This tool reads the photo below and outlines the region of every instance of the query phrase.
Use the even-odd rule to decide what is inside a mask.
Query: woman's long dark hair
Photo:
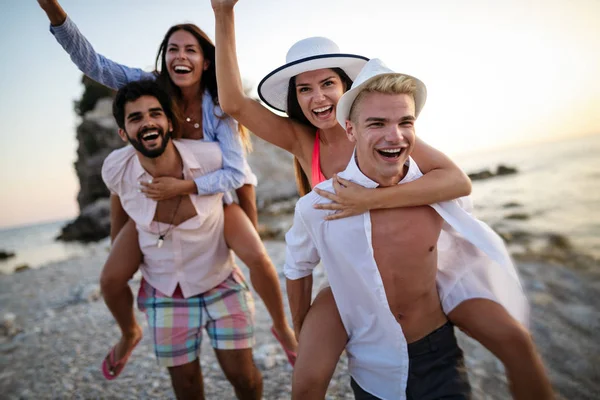
[[[288,117],[297,122],[315,129],[315,135],[318,128],[311,124],[303,112],[297,100],[296,87],[296,76],[290,78],[287,97],[287,111]],[[307,176],[301,166],[298,159],[294,156],[294,169],[297,188],[300,196],[304,196],[312,190],[310,179]],[[353,83],[352,79],[340,68],[331,68],[339,77],[342,82],[345,85],[344,92],[350,89]]]
[[[189,23],[185,23],[172,26],[165,35],[160,45],[155,62],[155,69],[157,76],[157,81],[175,101],[173,101],[175,114],[181,123],[183,122],[183,114],[180,105],[182,98],[182,94],[180,88],[172,82],[168,72],[168,67],[166,63],[166,55],[168,43],[172,34],[180,30],[183,30],[191,34],[196,38],[202,50],[204,59],[209,61],[208,68],[202,72],[201,84],[198,95],[201,99],[206,89],[209,93],[215,106],[219,105],[217,80],[216,77],[216,67],[215,46],[206,33],[197,26]],[[238,129],[240,136],[245,148],[249,150],[251,146],[248,131],[240,124],[238,124]],[[227,115],[214,115],[220,119],[225,119]]]

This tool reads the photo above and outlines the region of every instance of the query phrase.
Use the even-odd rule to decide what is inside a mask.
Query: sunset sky
[[[337,42],[343,52],[381,58],[392,69],[419,77],[428,86],[428,100],[417,124],[417,134],[429,143],[451,155],[554,139],[600,133],[600,1],[592,0],[415,1],[381,0],[240,0],[236,8],[238,52],[243,78],[256,85],[265,74],[284,63],[287,50],[297,40],[311,36],[326,36]],[[82,93],[81,74],[49,32],[47,18],[35,0],[2,0],[0,16],[0,47],[4,56],[0,68],[0,126],[2,133],[0,160],[0,226],[10,226],[76,216],[78,183],[73,167],[76,155],[75,128],[79,122],[73,111],[73,103]],[[160,40],[168,28],[175,23],[194,22],[214,38],[214,19],[209,0],[173,0],[168,2],[155,0],[65,0],[60,3],[99,52],[118,62],[151,70]]]

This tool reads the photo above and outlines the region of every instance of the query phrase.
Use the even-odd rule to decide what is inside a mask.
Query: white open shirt
[[[318,263],[322,260],[344,325],[349,337],[347,348],[350,374],[364,390],[383,399],[405,399],[409,361],[406,342],[400,325],[391,313],[380,274],[373,255],[370,213],[332,221],[325,221],[324,217],[332,211],[315,210],[313,204],[331,202],[311,192],[299,200],[296,206],[293,226],[286,235],[287,248],[284,272],[287,278],[294,280],[309,276]],[[528,323],[529,307],[514,266],[502,240],[491,228],[471,215],[467,210],[472,205],[467,197],[458,200],[438,203],[431,205],[445,221],[438,242],[438,265],[437,284],[444,313],[448,313],[464,300],[478,298],[494,300],[504,306],[511,315],[524,324]],[[369,188],[379,186],[360,171],[353,156],[345,171],[339,174],[343,178]],[[413,159],[408,159],[409,171],[399,184],[410,182],[423,176]],[[333,192],[332,180],[328,180],[318,185],[320,189]]]

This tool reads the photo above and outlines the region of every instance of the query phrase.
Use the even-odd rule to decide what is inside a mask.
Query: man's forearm
[[[45,11],[49,19],[52,26],[57,26],[61,25],[66,21],[67,15],[60,5],[57,0],[39,0],[38,2],[43,10]]]
[[[296,337],[298,337],[304,320],[310,307],[312,294],[312,275],[310,275],[296,280],[286,279],[288,299],[292,316],[292,320]]]

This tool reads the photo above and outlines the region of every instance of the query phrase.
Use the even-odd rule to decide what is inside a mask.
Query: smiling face
[[[171,34],[166,47],[165,60],[169,76],[175,85],[181,88],[187,88],[198,84],[199,86],[203,72],[208,68],[210,62],[204,58],[202,49],[197,39],[190,32],[180,29]]]
[[[346,88],[339,75],[334,71],[330,69],[321,69],[313,71],[306,72],[296,76],[295,80],[296,94],[298,103],[303,113],[311,124],[320,129],[330,129],[334,127],[338,124],[335,117],[335,108],[340,98],[346,90]]]
[[[360,96],[356,101],[350,120],[346,122],[346,130],[349,139],[356,143],[356,155],[359,167],[364,174],[382,186],[389,186],[397,184],[405,175],[405,163],[415,146],[415,104],[412,95],[406,94],[386,94],[378,92],[370,92]]]
[[[144,95],[133,101],[130,101],[125,104],[125,122],[124,129],[119,129],[119,134],[123,140],[131,143],[134,148],[144,156],[150,158],[155,158],[163,154],[169,142],[173,128],[171,123],[168,119],[159,101],[154,96]]]

